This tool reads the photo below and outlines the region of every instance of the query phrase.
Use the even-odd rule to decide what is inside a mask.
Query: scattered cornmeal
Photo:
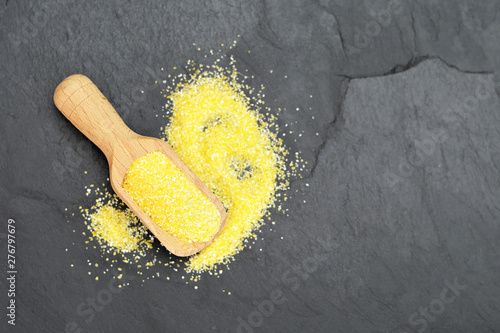
[[[243,86],[236,81],[236,72],[225,76],[222,70],[198,73],[171,93],[170,98],[172,103],[171,122],[166,131],[166,138],[179,155],[200,178],[218,197],[227,209],[228,215],[225,226],[213,242],[187,262],[187,271],[198,272],[215,269],[216,265],[226,263],[243,248],[245,239],[256,236],[252,233],[258,229],[267,210],[275,202],[275,194],[285,176],[285,166],[282,159],[286,152],[281,142],[269,129],[269,125],[259,113],[252,109],[251,101],[244,93]]]
[[[220,229],[221,219],[220,213],[215,206],[164,153],[157,151],[145,155],[135,160],[129,168],[124,180],[123,186],[125,190],[144,212],[148,214],[155,223],[163,229],[178,238],[186,242],[202,242],[211,240]]]
[[[224,229],[207,248],[185,261],[170,257],[162,263],[157,254],[165,255],[165,251],[159,246],[153,246],[153,237],[136,217],[127,215],[128,228],[133,235],[137,235],[135,249],[125,257],[124,250],[128,247],[115,240],[122,237],[120,232],[96,232],[92,224],[88,223],[94,237],[88,237],[91,242],[97,239],[106,253],[106,265],[134,265],[144,282],[149,268],[153,278],[157,277],[162,267],[169,266],[173,272],[177,273],[181,263],[186,262],[186,271],[192,274],[189,281],[196,283],[201,277],[200,273],[207,270],[210,275],[220,275],[223,271],[219,266],[228,264],[238,252],[257,238],[256,234],[265,219],[272,219],[269,208],[275,207],[277,211],[288,215],[280,204],[291,198],[280,191],[288,189],[288,179],[298,176],[307,166],[297,152],[289,155],[281,140],[276,135],[280,130],[269,107],[264,107],[264,87],[257,89],[244,84],[245,75],[237,71],[232,58],[229,67],[222,68],[218,66],[196,65],[188,60],[187,74],[176,75],[171,86],[162,92],[167,98],[166,115],[170,120],[170,125],[164,130],[165,138],[182,158],[221,200],[229,213]],[[87,221],[112,198],[114,210],[129,212],[126,206],[107,189],[99,190],[94,187],[95,194],[100,196],[95,206],[89,209],[80,208]],[[107,214],[105,209],[97,228],[114,228],[115,214]],[[148,261],[144,269],[137,263],[144,259]],[[278,107],[278,115],[283,110]],[[132,223],[130,217],[138,224]],[[119,247],[109,246],[113,243]],[[218,58],[215,64],[220,63]]]
[[[115,196],[107,196],[97,201],[96,205],[91,208],[92,213],[88,212],[84,215],[89,223],[89,227],[93,235],[104,248],[108,247],[126,253],[135,251],[143,253],[145,248],[151,248],[152,241],[146,229],[131,210],[123,207],[123,203]]]

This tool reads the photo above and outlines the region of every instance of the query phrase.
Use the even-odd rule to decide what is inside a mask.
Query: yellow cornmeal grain
[[[250,239],[256,239],[256,233],[266,217],[270,219],[269,207],[275,207],[288,216],[287,209],[281,210],[279,203],[287,200],[287,194],[276,191],[288,189],[287,178],[297,176],[297,171],[303,171],[307,162],[299,168],[298,161],[303,162],[297,154],[287,157],[288,153],[276,133],[280,132],[273,115],[265,112],[266,118],[259,112],[270,108],[263,108],[264,86],[258,90],[243,84],[245,76],[237,72],[232,61],[231,68],[201,65],[197,68],[193,66],[188,69],[189,74],[176,75],[176,82],[180,77],[181,84],[174,88],[168,88],[163,92],[169,97],[166,107],[171,123],[165,132],[169,142],[187,163],[221,200],[228,210],[226,226],[214,242],[198,254],[188,259],[185,269],[192,274],[189,282],[197,282],[202,271],[208,270],[211,275],[218,275],[223,272],[217,266],[228,263],[246,245],[251,244]],[[107,236],[108,240],[102,239],[92,231],[94,237],[105,251],[107,265],[132,265],[137,267],[142,277],[143,270],[138,264],[141,257],[147,260],[146,268],[169,266],[175,273],[183,261],[170,257],[163,263],[157,259],[157,253],[163,253],[161,247],[154,245],[152,236],[134,215],[135,224],[130,222],[128,229],[140,236],[130,255],[125,256],[123,250],[106,244],[119,244],[113,241],[122,233],[99,233]],[[105,188],[94,188],[93,192],[99,196],[95,205],[90,210],[79,207],[92,230],[89,216],[111,200],[115,209],[128,211],[123,202]],[[111,213],[99,227],[106,228],[114,223]],[[172,280],[166,275],[165,280]]]
[[[86,212],[86,217],[89,222],[89,227],[92,231],[92,235],[96,238],[103,247],[109,247],[125,253],[139,250],[143,247],[151,247],[152,240],[147,238],[147,229],[139,222],[137,218],[130,209],[121,209],[115,207],[118,200],[115,196],[105,202],[99,200],[93,208],[94,212],[90,213]]]
[[[145,155],[135,160],[129,168],[124,180],[123,186],[125,190],[144,212],[148,214],[154,222],[167,232],[186,242],[202,242],[211,240],[220,229],[221,217],[219,212],[215,206],[164,153],[157,151]]]
[[[269,125],[258,112],[252,109],[251,101],[245,94],[242,85],[236,82],[236,72],[226,76],[220,69],[212,72],[197,73],[193,78],[178,87],[170,96],[172,104],[171,122],[166,131],[167,140],[174,148],[179,155],[202,180],[219,198],[227,209],[228,215],[225,226],[213,242],[187,262],[187,270],[197,272],[214,269],[217,264],[225,263],[243,248],[245,239],[256,236],[252,233],[260,226],[267,208],[274,203],[275,193],[279,188],[279,181],[284,179],[284,166],[283,157],[286,153],[281,142],[269,129]]]

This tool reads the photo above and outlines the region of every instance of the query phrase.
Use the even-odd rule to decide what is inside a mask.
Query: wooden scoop
[[[225,223],[227,215],[223,205],[209,189],[190,169],[167,143],[160,139],[138,135],[130,129],[126,125],[106,98],[92,81],[85,76],[77,74],[67,78],[59,84],[54,93],[54,102],[57,107],[71,123],[100,148],[107,158],[109,164],[111,185],[115,192],[169,251],[178,256],[188,256],[198,252],[211,243],[213,239],[205,242],[187,243],[168,233],[152,221],[151,217],[140,208],[125,191],[123,187],[124,178],[132,162],[138,158],[150,152],[160,151],[167,155],[170,159],[213,203],[220,212],[221,218],[220,233]]]

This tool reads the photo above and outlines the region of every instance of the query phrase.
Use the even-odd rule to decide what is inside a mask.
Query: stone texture
[[[63,332],[67,323],[75,321],[84,332],[139,331],[238,331],[238,318],[248,319],[276,290],[287,299],[251,329],[257,332],[302,331],[410,332],[417,331],[493,332],[500,330],[499,172],[500,164],[499,90],[500,1],[417,1],[378,0],[336,1],[278,0],[254,2],[221,1],[79,2],[63,0],[33,1],[7,1],[0,2],[0,109],[2,113],[0,153],[0,222],[13,217],[18,224],[18,324],[14,330],[2,319],[0,331]],[[196,291],[166,267],[161,273],[172,276],[170,281],[151,279],[142,285],[138,278],[88,322],[76,312],[77,307],[106,286],[108,280],[95,281],[88,277],[87,260],[100,261],[99,252],[85,250],[82,220],[63,209],[92,204],[82,188],[87,184],[106,182],[107,166],[101,152],[58,113],[52,101],[53,90],[65,76],[84,72],[96,82],[134,131],[156,137],[167,119],[156,117],[165,101],[159,92],[164,78],[191,59],[211,64],[210,49],[234,56],[240,71],[249,70],[252,86],[266,85],[266,104],[275,110],[280,123],[296,134],[283,137],[292,151],[299,151],[308,163],[303,179],[293,180],[288,203],[289,217],[275,213],[276,226],[265,227],[257,244],[243,252],[220,278],[205,276]],[[456,280],[467,287],[452,301],[439,308],[441,292]],[[441,311],[426,318],[418,312],[430,305]],[[6,281],[1,279],[1,295],[6,295]],[[234,40],[239,40],[235,49],[227,49]],[[0,231],[1,244],[5,239],[5,229]],[[222,288],[232,292],[231,297],[221,292]]]

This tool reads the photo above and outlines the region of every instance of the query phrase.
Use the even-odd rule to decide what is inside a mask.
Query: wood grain
[[[165,141],[156,138],[141,136],[129,129],[110,103],[93,82],[84,75],[76,74],[67,78],[59,84],[54,93],[54,102],[57,107],[71,122],[78,129],[103,151],[109,164],[111,186],[115,192],[139,218],[144,224],[160,241],[169,251],[178,256],[188,256],[198,252],[211,243],[213,239],[207,242],[187,243],[170,234],[154,223],[148,214],[142,211],[126,192],[123,187],[123,180],[128,169],[134,160],[150,152],[160,151],[166,154],[170,159],[213,203],[219,211],[221,216],[221,225],[219,234],[225,224],[227,216],[225,209],[220,201],[194,173]]]

